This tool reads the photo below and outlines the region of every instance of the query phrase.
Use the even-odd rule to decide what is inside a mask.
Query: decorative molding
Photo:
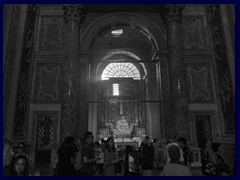
[[[185,33],[186,38],[185,41],[185,48],[192,48],[190,47],[199,48],[203,48],[203,42],[201,34],[201,24],[200,20],[192,19],[189,22],[189,20],[184,21]]]
[[[203,68],[199,70],[198,71],[193,69],[194,68],[189,68],[188,70],[188,74],[191,80],[190,81],[191,85],[190,90],[190,94],[191,100],[196,100],[197,95],[198,96],[202,96],[207,99],[210,99],[209,92],[207,85],[207,71],[205,67],[201,67]]]
[[[27,118],[28,112],[27,108],[29,104],[28,102],[30,87],[29,88],[29,83],[31,80],[30,76],[30,72],[33,48],[34,43],[34,39],[35,23],[38,10],[38,6],[34,4],[31,5],[28,5],[27,10],[25,30],[24,35],[24,39],[22,52],[21,61],[18,80],[17,98],[16,103],[16,108],[15,119],[13,123],[13,139],[24,138],[28,137],[27,136]]]
[[[215,60],[217,73],[218,85],[218,93],[219,91],[218,97],[220,100],[223,115],[224,123],[224,132],[227,134],[234,134],[235,132],[235,109],[233,93],[233,87],[230,72],[228,59],[227,58],[226,45],[223,32],[223,21],[222,23],[220,8],[218,4],[213,4],[215,5],[208,5],[207,8],[207,16],[208,14],[207,22],[209,23],[211,32],[213,45],[213,49]]]
[[[63,15],[41,15],[40,20],[40,22],[38,31],[38,37],[37,52],[40,54],[48,53],[55,54],[63,53],[66,41],[65,37],[66,33],[65,25],[63,19]]]
[[[57,19],[57,21],[54,21],[50,19],[45,19],[44,26],[45,31],[44,32],[44,38],[42,42],[42,46],[54,45],[55,46],[58,48],[60,48],[62,45],[62,41],[61,36],[62,32],[61,32],[63,24],[63,20],[61,19]]]
[[[86,13],[85,9],[83,4],[77,5],[73,4],[71,5],[67,5],[63,6],[64,13],[65,15],[65,19],[67,22],[70,21],[77,21],[81,23],[79,24],[83,24],[83,23]]]
[[[161,8],[160,13],[165,23],[167,23],[173,21],[180,21],[182,17],[182,10],[184,9],[185,5],[181,4],[171,4],[169,5],[162,5]]]
[[[45,96],[51,97],[53,100],[57,100],[58,98],[58,91],[57,84],[59,76],[59,67],[55,67],[54,69],[48,71],[48,70],[43,67],[40,67],[40,74],[41,78],[40,83],[38,94],[38,99],[40,100]]]

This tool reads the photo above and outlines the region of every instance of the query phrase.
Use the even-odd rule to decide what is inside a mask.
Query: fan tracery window
[[[133,78],[135,80],[141,80],[139,71],[133,63],[110,63],[104,70],[102,74],[101,80],[109,80],[109,78]]]

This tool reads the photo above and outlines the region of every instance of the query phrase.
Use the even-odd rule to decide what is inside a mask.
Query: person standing
[[[85,143],[82,149],[82,152],[83,164],[80,170],[80,175],[85,176],[93,176],[95,174],[94,167],[97,160],[101,159],[101,156],[95,156],[94,146],[93,143],[94,137],[92,133],[92,132],[89,131],[84,134]]]
[[[12,149],[10,141],[6,139],[3,139],[3,175],[5,176],[9,176],[10,174],[10,164],[12,157]]]
[[[64,142],[60,148],[59,148],[57,152],[58,154],[57,174],[59,176],[71,176],[75,175],[74,161],[76,153],[76,148],[74,145],[74,138],[70,136],[69,136],[65,138]]]
[[[142,165],[142,175],[145,176],[150,176],[152,175],[153,165],[155,159],[155,155],[154,148],[152,144],[152,143],[149,142],[149,138],[147,135],[141,144],[140,148]]]
[[[99,175],[103,175],[104,173],[104,166],[103,168],[104,164],[104,151],[103,153],[101,145],[97,140],[94,144],[95,148],[95,155],[100,156],[101,156],[101,159],[100,159],[96,161],[96,166],[95,164],[96,169],[94,170],[96,170],[96,174],[97,176]]]
[[[116,162],[115,146],[114,141],[112,137],[109,137],[107,140],[106,149],[105,147],[104,156],[104,162],[105,172],[105,176],[114,176],[115,174],[114,165]]]
[[[29,167],[27,166],[29,166],[28,162],[29,162],[26,156],[24,155],[20,155],[13,157],[13,159],[11,160],[10,167],[10,172],[9,176],[29,176],[31,175],[29,171]]]
[[[182,137],[180,137],[177,139],[177,143],[181,150],[182,150],[183,156],[183,162],[186,166],[190,166],[189,158],[190,156],[190,152],[188,147],[186,138]]]
[[[135,163],[134,158],[132,155],[133,149],[133,147],[129,145],[127,145],[125,149],[124,164],[124,176],[136,176],[137,174],[135,167]]]
[[[180,161],[181,154],[180,153],[180,149],[177,145],[173,145],[168,148],[168,154],[170,159],[170,163],[167,163],[164,167],[162,174],[162,176],[192,176],[192,174],[189,167],[184,165]]]

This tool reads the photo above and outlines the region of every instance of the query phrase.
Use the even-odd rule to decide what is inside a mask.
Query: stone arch
[[[149,38],[156,47],[157,51],[166,51],[166,36],[164,32],[162,30],[159,25],[154,22],[149,18],[143,15],[141,15],[137,13],[113,13],[115,14],[110,14],[104,15],[98,18],[85,28],[85,29],[82,34],[83,39],[82,40],[82,44],[81,48],[83,51],[87,51],[91,50],[91,44],[94,40],[97,35],[102,31],[103,31],[108,28],[111,28],[111,26],[125,25],[131,27],[133,26],[136,29],[149,36]],[[160,14],[159,17],[160,19]]]

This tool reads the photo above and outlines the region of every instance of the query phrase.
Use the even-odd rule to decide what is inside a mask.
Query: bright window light
[[[119,84],[113,84],[113,96],[119,96]]]
[[[121,29],[117,29],[119,30],[115,30],[111,31],[112,35],[116,36],[116,37],[120,36],[123,32],[123,30]]]

